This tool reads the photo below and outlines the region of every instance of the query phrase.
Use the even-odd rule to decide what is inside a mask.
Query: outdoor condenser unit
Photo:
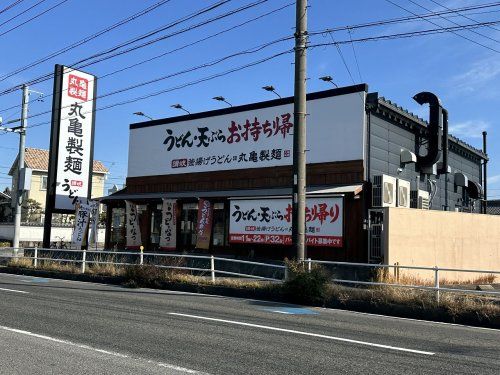
[[[386,175],[379,175],[374,177],[373,183],[372,198],[372,207],[396,207],[396,192],[397,178]]]
[[[403,180],[401,179],[397,179],[397,207],[398,207],[410,208],[410,194],[411,186],[410,181]]]
[[[422,209],[426,209],[426,210],[430,209],[430,195],[428,191],[422,190],[418,189],[420,190],[415,190],[411,191],[411,208]]]

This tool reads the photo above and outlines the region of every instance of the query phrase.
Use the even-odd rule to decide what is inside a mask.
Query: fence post
[[[85,273],[86,259],[86,250],[83,250],[82,255],[82,256],[81,273]]]
[[[215,282],[215,260],[213,255],[211,255],[210,261],[211,279],[214,284]]]
[[[435,276],[434,274],[435,279],[434,286],[436,289],[436,301],[439,306],[440,300],[440,294],[439,287],[440,289],[439,276],[439,269],[436,265],[434,268],[434,270]]]
[[[144,248],[143,246],[140,246],[140,265],[143,265],[144,261],[144,256],[143,252]]]
[[[308,266],[308,272],[311,273],[312,267],[312,262],[311,258],[307,258]]]
[[[35,246],[34,251],[34,267],[37,268],[38,262],[38,246]]]

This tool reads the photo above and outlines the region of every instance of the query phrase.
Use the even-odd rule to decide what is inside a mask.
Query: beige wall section
[[[385,263],[393,266],[397,261],[400,265],[466,269],[478,269],[496,271],[500,271],[500,216],[438,211],[397,208],[389,208],[386,212],[385,228],[386,234]],[[443,272],[440,278],[445,278],[449,280],[472,280],[481,274]],[[424,278],[433,278],[433,273],[428,271],[412,271],[412,274]]]
[[[42,176],[47,176],[47,172],[43,171],[38,171],[34,170],[32,173],[31,185],[31,189],[28,194],[28,198],[33,199],[41,204],[43,209],[45,209],[46,189],[42,189]],[[92,191],[91,198],[96,198],[104,196],[104,189],[106,178],[106,174],[102,173],[93,173],[92,180]],[[13,185],[13,190],[17,189],[17,169],[14,170]]]

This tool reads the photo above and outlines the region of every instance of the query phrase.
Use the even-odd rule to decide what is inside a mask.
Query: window
[[[212,244],[215,246],[223,246],[225,237],[225,220],[224,203],[214,203],[213,222],[213,233]]]
[[[41,190],[47,190],[47,184],[48,176],[41,176],[40,189]]]

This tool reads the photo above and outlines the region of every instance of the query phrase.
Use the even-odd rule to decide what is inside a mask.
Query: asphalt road
[[[310,308],[251,300],[146,289],[130,289],[106,285],[0,274],[0,374],[194,374],[199,373],[224,374],[500,374],[500,331],[462,326],[427,322],[326,309]]]

